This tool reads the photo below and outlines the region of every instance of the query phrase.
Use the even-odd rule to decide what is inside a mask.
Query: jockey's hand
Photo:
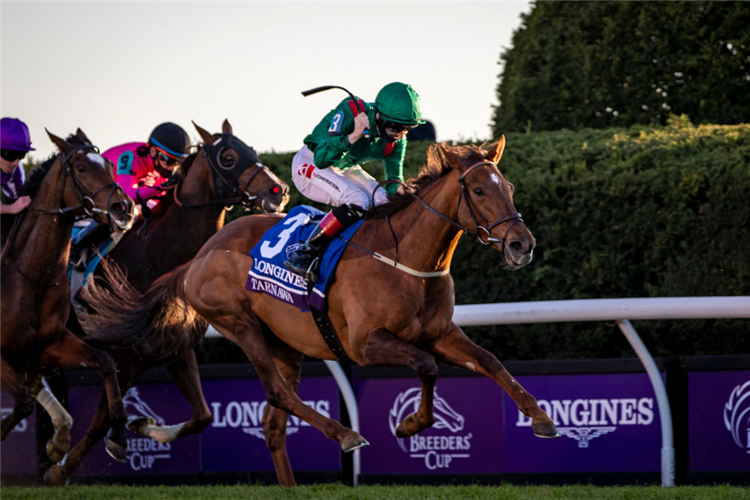
[[[370,128],[370,124],[369,119],[366,113],[359,113],[354,119],[354,128],[353,132],[348,135],[349,142],[353,144],[361,138],[363,137],[365,130]]]
[[[0,213],[7,214],[15,214],[19,213],[25,209],[31,202],[31,198],[28,196],[21,196],[12,203],[10,204],[2,204],[2,208],[0,211]]]

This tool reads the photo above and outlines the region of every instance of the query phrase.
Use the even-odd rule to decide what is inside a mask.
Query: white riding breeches
[[[306,145],[295,155],[292,161],[292,180],[299,191],[306,197],[314,201],[334,206],[339,206],[345,204],[356,205],[368,211],[372,206],[372,194],[378,184],[377,180],[359,166],[354,166],[343,170],[336,167],[331,167],[320,169],[315,166],[313,153]],[[381,187],[377,191],[375,195],[375,206],[388,202],[387,191]]]

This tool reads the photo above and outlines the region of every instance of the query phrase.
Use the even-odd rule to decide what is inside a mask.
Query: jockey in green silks
[[[331,240],[344,229],[361,218],[363,213],[373,207],[373,194],[378,182],[359,166],[373,160],[382,160],[385,168],[385,179],[403,181],[403,164],[407,145],[406,132],[423,123],[419,96],[409,84],[395,82],[382,87],[374,103],[366,103],[359,99],[346,99],[326,115],[323,119],[304,140],[304,146],[295,156],[292,162],[292,180],[301,193],[311,200],[334,206],[332,210],[326,214],[301,247],[290,254],[285,264],[287,268],[313,282],[317,281],[318,258]],[[388,202],[388,194],[398,191],[398,183],[391,183],[384,189],[379,187],[374,195],[374,206]]]

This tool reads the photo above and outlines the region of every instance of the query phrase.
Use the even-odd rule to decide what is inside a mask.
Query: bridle
[[[487,223],[484,217],[485,225],[481,225],[476,216],[479,212],[471,201],[471,197],[465,184],[465,177],[479,167],[485,165],[491,165],[497,167],[496,163],[486,160],[482,160],[470,166],[459,176],[458,181],[461,186],[461,195],[457,201],[455,220],[438,211],[417,195],[405,188],[405,192],[417,200],[424,208],[465,233],[477,238],[480,243],[487,245],[494,243],[501,243],[499,251],[504,252],[507,237],[512,227],[517,223],[524,222],[520,213],[511,214],[497,219],[491,223]],[[348,239],[342,238],[346,243],[359,249],[373,257],[416,277],[423,278],[441,277],[449,274],[450,268],[429,272],[417,271],[399,263],[399,257],[398,240],[391,224],[390,219],[387,215],[385,218],[395,242],[395,258],[391,259],[381,254],[371,251],[352,242]],[[457,222],[462,198],[466,200],[466,204],[475,226],[474,231]],[[491,237],[490,232],[497,226],[507,221],[511,221],[502,239]],[[407,187],[405,183],[399,180],[386,180],[378,183],[372,194],[372,206],[375,207],[374,196],[378,188],[391,183],[397,183]]]
[[[109,207],[112,196],[116,190],[122,189],[117,182],[113,181],[109,184],[103,186],[92,193],[83,185],[70,164],[70,159],[76,154],[83,151],[93,151],[99,154],[99,150],[96,146],[89,144],[77,146],[62,158],[65,175],[61,188],[60,201],[59,207],[54,209],[29,209],[30,212],[38,213],[48,215],[54,215],[67,214],[76,210],[83,209],[86,216],[92,216],[96,214],[102,214],[107,216],[112,224],[111,215],[107,209],[98,208],[94,199],[100,192],[108,188],[110,189],[106,206]],[[64,207],[64,195],[66,182],[69,176],[72,182],[73,187],[79,200],[79,204],[72,206]]]
[[[252,149],[230,134],[222,134],[221,138],[212,144],[203,144],[202,151],[210,167],[218,195],[222,198],[203,203],[187,204],[178,199],[179,184],[174,190],[174,199],[176,204],[182,208],[198,208],[217,205],[229,206],[240,203],[247,211],[253,207],[253,203],[259,195],[251,195],[248,190],[254,178],[261,172],[269,168],[261,163]],[[239,160],[228,168],[221,165],[221,154],[231,147],[240,154]],[[236,187],[240,176],[249,168],[255,168],[241,189]],[[224,173],[229,174],[230,180]],[[228,190],[230,194],[225,195]]]
[[[413,197],[426,209],[465,233],[476,238],[482,245],[489,245],[495,243],[500,243],[501,251],[504,251],[507,236],[514,225],[519,222],[524,222],[520,213],[511,214],[497,219],[490,223],[482,216],[485,225],[480,224],[477,215],[479,212],[472,201],[470,193],[465,183],[465,179],[468,175],[479,167],[485,165],[491,165],[497,168],[497,164],[488,160],[483,160],[468,167],[463,173],[459,175],[458,181],[461,187],[461,194],[458,199],[456,207],[456,213],[455,220],[443,214],[431,206],[416,194],[406,191]],[[458,222],[457,223],[461,200],[465,200],[470,215],[474,223],[474,230],[469,229]],[[498,239],[491,236],[491,231],[499,225],[511,221],[502,238]]]

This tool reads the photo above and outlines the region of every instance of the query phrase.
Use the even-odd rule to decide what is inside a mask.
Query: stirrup
[[[317,283],[319,276],[319,272],[320,256],[316,256],[311,262],[304,274],[305,279],[308,281],[308,284],[312,283],[313,284]]]

